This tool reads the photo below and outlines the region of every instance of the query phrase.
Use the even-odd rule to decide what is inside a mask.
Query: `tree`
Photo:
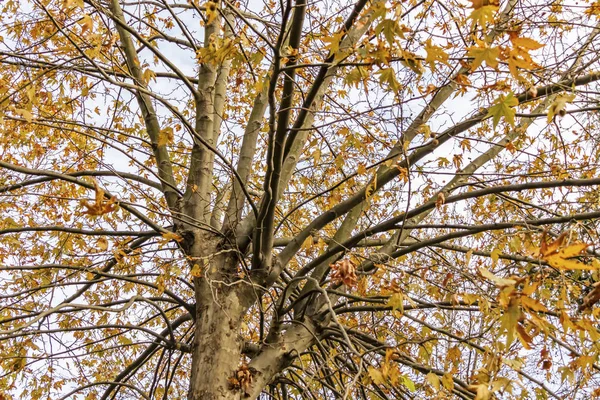
[[[599,264],[597,252],[600,192],[598,131],[599,3],[528,2],[520,0],[423,1],[285,2],[63,0],[4,0],[0,5],[0,196],[0,263],[2,292],[0,314],[0,398],[5,399],[371,399],[570,399],[599,397]]]

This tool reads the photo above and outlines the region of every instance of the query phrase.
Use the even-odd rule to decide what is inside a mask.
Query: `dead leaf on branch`
[[[253,368],[249,367],[246,363],[243,363],[234,374],[228,380],[231,389],[236,390],[243,391],[246,395],[249,394],[251,385],[253,380],[253,376],[257,371]]]
[[[566,105],[574,101],[576,97],[576,95],[572,93],[564,93],[557,96],[554,101],[551,105],[548,111],[547,120],[547,124],[553,121],[557,115],[562,116],[566,115]]]
[[[357,284],[357,278],[355,265],[351,261],[346,259],[347,260],[341,260],[335,263],[330,266],[333,272],[331,276],[333,283],[342,283],[349,287],[355,287]]]
[[[98,216],[109,213],[115,211],[118,207],[117,201],[115,197],[105,198],[105,191],[101,189],[96,180],[94,180],[95,200],[91,203],[85,200],[81,200],[80,204],[87,209],[83,213],[93,216]]]

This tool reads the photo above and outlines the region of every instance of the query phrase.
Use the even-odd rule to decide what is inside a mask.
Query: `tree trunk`
[[[198,264],[202,272],[201,276],[194,279],[196,307],[194,340],[192,348],[192,362],[188,400],[240,399],[240,391],[232,389],[229,381],[241,363],[242,341],[239,335],[241,322],[248,305],[242,301],[240,286],[234,282],[236,277],[237,258],[232,253],[220,248],[220,240],[213,234],[196,230],[192,244],[188,251],[191,266]]]
[[[201,282],[197,282],[201,287],[197,292],[196,328],[193,348],[192,365],[188,400],[240,399],[240,391],[232,387],[228,379],[234,375],[240,364],[242,345],[242,341],[238,334],[244,308],[239,300],[237,292],[224,284],[209,284],[204,278]]]

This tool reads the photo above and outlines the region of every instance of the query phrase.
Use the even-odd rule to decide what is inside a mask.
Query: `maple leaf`
[[[407,51],[403,51],[402,56],[401,63],[405,66],[409,68],[418,75],[422,75],[424,69],[419,59],[417,59],[415,54]]]
[[[490,23],[494,22],[494,15],[498,9],[498,7],[494,5],[486,5],[479,8],[474,9],[470,15],[468,19],[472,19],[471,29],[472,31],[477,23],[483,28],[484,28]]]
[[[396,73],[393,68],[386,68],[376,72],[379,76],[379,81],[381,84],[385,84],[392,90],[396,93],[402,88],[402,85],[397,81],[396,77]]]
[[[469,390],[476,393],[474,400],[488,400],[490,399],[491,393],[488,387],[488,384],[479,384],[475,385],[470,385],[468,386],[468,390]]]
[[[532,348],[531,345],[533,341],[532,337],[520,323],[517,323],[516,328],[516,332],[519,340],[525,349],[529,350]]]
[[[431,39],[427,39],[424,46],[427,55],[424,62],[428,63],[430,68],[432,72],[436,69],[435,66],[435,62],[439,62],[448,65],[448,60],[449,56],[441,47],[436,45],[432,45]]]
[[[480,46],[475,46],[469,47],[467,55],[473,58],[473,61],[471,65],[471,71],[473,71],[479,67],[485,61],[486,65],[493,68],[496,68],[498,64],[498,59],[500,55],[500,51],[499,47],[488,47],[485,45]]]
[[[536,67],[536,65],[531,58],[528,52],[522,50],[517,48],[518,49],[511,49],[508,54],[507,62],[512,76],[519,80],[523,80],[518,71],[518,68],[528,70],[530,70]]]
[[[393,310],[399,310],[402,314],[404,309],[403,305],[404,299],[403,293],[399,292],[391,295],[387,301],[387,305],[391,306]]]
[[[439,376],[433,372],[429,372],[426,376],[425,379],[435,390],[439,391],[441,387],[440,380]]]
[[[398,38],[405,39],[404,33],[402,29],[395,20],[391,19],[385,19],[376,26],[375,30],[375,34],[378,35],[383,32],[384,36],[390,45],[392,45],[396,42]]]
[[[471,8],[475,9],[476,10],[481,8],[485,6],[493,5],[494,6],[498,6],[499,4],[499,0],[468,0],[472,3]]]
[[[162,234],[162,238],[167,241],[171,241],[173,240],[177,242],[181,242],[184,240],[182,236],[174,232],[166,232]]]
[[[217,3],[209,0],[205,5],[206,15],[206,25],[210,25],[216,18],[218,15],[218,8]]]
[[[91,203],[85,200],[81,200],[80,204],[87,209],[83,213],[93,216],[98,216],[109,213],[115,211],[118,207],[117,201],[115,197],[111,197],[108,199],[105,198],[105,193],[103,189],[101,189],[97,182],[94,179],[95,200]]]
[[[145,69],[142,75],[142,80],[144,84],[148,84],[151,80],[154,80],[156,83],[156,73],[150,69]]]
[[[597,268],[593,265],[589,265],[572,258],[581,254],[590,245],[586,243],[576,242],[564,247],[563,246],[566,237],[566,233],[561,234],[557,239],[550,243],[546,242],[546,232],[544,232],[541,245],[540,246],[540,257],[552,267],[563,270],[596,270]]]
[[[506,331],[506,347],[508,348],[512,343],[514,339],[517,332],[517,327],[520,316],[521,318],[520,300],[516,297],[511,297],[507,308],[500,319],[501,323],[500,331]]]
[[[108,249],[108,240],[105,238],[99,238],[96,243],[96,246],[100,251],[104,251]]]
[[[368,374],[372,381],[377,385],[382,385],[386,383],[386,380],[383,374],[377,369],[373,367],[369,367],[368,370]]]
[[[511,91],[507,96],[501,95],[497,98],[493,106],[488,109],[488,113],[486,117],[493,117],[493,123],[494,129],[498,124],[501,117],[504,117],[505,121],[514,127],[514,119],[516,111],[513,108],[519,104],[518,99],[514,97],[514,95]]]
[[[512,42],[514,46],[520,47],[529,50],[536,50],[541,48],[545,46],[545,45],[540,43],[535,40],[530,38],[516,37],[511,37],[511,42]]]
[[[342,283],[349,287],[355,287],[357,283],[356,269],[353,263],[349,260],[341,260],[331,265],[332,273],[331,278],[334,283]]]
[[[33,114],[29,111],[25,109],[15,109],[15,113],[23,117],[28,123],[32,122],[33,118]]]
[[[159,132],[159,134],[157,144],[158,147],[165,146],[168,144],[173,142],[174,138],[174,132],[172,127],[168,127],[163,129]]]
[[[90,15],[86,14],[77,22],[81,25],[81,34],[85,34],[88,31],[92,31],[93,27],[93,21]]]
[[[548,111],[547,120],[548,123],[552,122],[556,115],[565,116],[566,112],[565,108],[567,103],[571,103],[575,99],[576,95],[564,93],[557,96],[551,105]]]
[[[553,267],[565,270],[596,270],[597,268],[592,265],[585,264],[572,258],[582,253],[590,245],[586,243],[576,243],[562,249],[555,253],[541,256],[547,263]]]
[[[321,39],[323,42],[328,43],[326,47],[325,48],[329,50],[331,54],[337,53],[339,49],[339,46],[344,35],[345,35],[345,31],[341,30],[340,31],[330,36],[326,36]]]

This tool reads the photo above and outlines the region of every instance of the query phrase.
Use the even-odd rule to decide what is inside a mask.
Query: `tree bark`
[[[190,388],[187,400],[239,399],[241,392],[231,387],[229,380],[234,375],[240,364],[242,341],[238,334],[241,321],[243,307],[235,290],[230,289],[222,284],[211,285],[204,280],[198,297],[197,318],[194,343],[192,351],[192,367],[190,381]]]

